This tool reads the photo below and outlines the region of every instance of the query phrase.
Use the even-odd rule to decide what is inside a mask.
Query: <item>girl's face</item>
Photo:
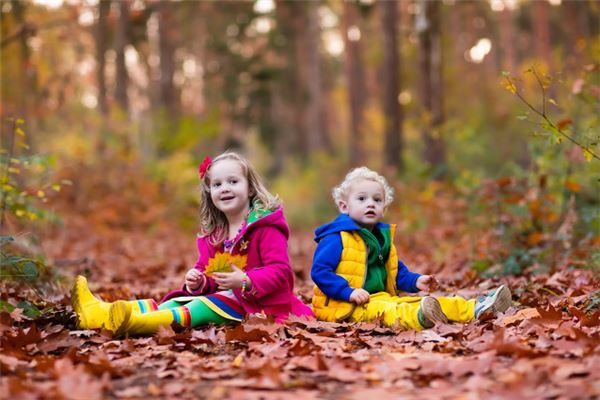
[[[235,160],[225,159],[214,163],[209,171],[210,193],[211,198],[216,207],[227,216],[234,216],[246,212],[249,207],[249,186],[248,181],[239,162]]]

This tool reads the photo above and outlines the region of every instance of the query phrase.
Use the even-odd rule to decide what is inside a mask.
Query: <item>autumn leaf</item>
[[[215,273],[220,272],[233,272],[231,265],[232,264],[240,269],[244,270],[246,267],[247,257],[242,255],[232,255],[226,252],[222,253],[218,253],[208,261],[208,263],[204,272],[207,276],[211,276]]]

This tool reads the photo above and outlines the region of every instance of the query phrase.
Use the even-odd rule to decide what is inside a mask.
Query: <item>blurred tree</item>
[[[533,1],[531,7],[531,16],[533,28],[533,37],[535,53],[538,58],[543,61],[546,65],[550,66],[551,62],[550,37],[550,23],[549,19],[550,5],[547,1]]]
[[[312,1],[305,4],[307,28],[305,35],[300,35],[300,37],[305,37],[304,48],[306,55],[297,61],[307,67],[307,75],[306,79],[309,93],[308,99],[307,122],[307,146],[308,154],[324,149],[331,153],[332,147],[327,130],[327,126],[323,88],[322,62],[320,52],[320,36],[319,17],[317,11],[320,1]]]
[[[174,20],[173,9],[177,4],[165,0],[161,0],[159,4],[158,18],[159,34],[160,75],[160,101],[162,106],[167,110],[170,117],[175,118],[179,109],[179,97],[173,82],[175,71],[175,61],[176,37],[177,27]]]
[[[116,67],[115,90],[115,98],[120,107],[127,112],[129,108],[128,101],[128,84],[129,80],[125,57],[126,47],[130,44],[129,33],[129,0],[122,0],[118,2],[119,12],[119,17],[117,21],[115,37]]]
[[[385,137],[384,156],[385,164],[399,170],[402,166],[402,147],[403,137],[402,128],[403,112],[398,99],[400,91],[399,73],[400,71],[400,55],[398,50],[397,31],[397,15],[398,11],[396,2],[392,1],[379,1],[383,42],[383,107],[385,122]]]
[[[349,149],[349,162],[351,166],[356,166],[363,162],[363,156],[361,146],[363,124],[364,122],[364,110],[366,94],[364,68],[361,51],[361,32],[359,24],[360,16],[355,2],[346,0],[343,4],[343,10],[342,25],[345,48],[345,66],[346,72],[348,97],[350,108],[350,126]]]
[[[107,49],[108,33],[107,21],[111,3],[110,0],[100,0],[97,5],[98,15],[95,34],[96,50],[96,71],[98,91],[98,105],[100,110],[104,115],[108,111],[105,74],[106,60],[105,54]]]
[[[499,25],[501,56],[502,61],[501,62],[503,70],[507,70],[513,72],[517,68],[515,53],[513,17],[513,13],[512,9],[505,5],[503,10],[500,12]]]
[[[420,0],[420,12],[417,17],[417,31],[419,35],[419,65],[421,73],[421,97],[424,110],[424,117],[422,133],[425,145],[424,158],[434,169],[442,167],[446,161],[446,152],[442,129],[442,125],[444,121],[443,106],[442,46],[441,35],[441,2],[428,0]],[[435,178],[442,178],[442,171],[436,171]]]

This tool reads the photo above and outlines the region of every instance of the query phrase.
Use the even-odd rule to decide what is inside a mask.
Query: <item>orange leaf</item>
[[[530,246],[535,246],[540,243],[543,239],[543,234],[539,232],[533,232],[527,236],[527,244]]]
[[[572,119],[568,118],[565,118],[557,123],[557,127],[561,130],[565,129],[567,127],[572,124]]]
[[[565,188],[566,188],[570,191],[576,193],[581,191],[581,186],[577,183],[573,181],[569,180],[568,179],[565,183]]]

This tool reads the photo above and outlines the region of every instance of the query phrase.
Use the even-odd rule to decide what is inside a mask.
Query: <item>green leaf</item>
[[[34,305],[31,303],[27,301],[22,301],[17,304],[17,308],[21,308],[24,310],[23,314],[30,318],[36,318],[40,316],[41,314],[40,310]]]
[[[24,265],[23,269],[23,273],[25,276],[26,280],[33,281],[35,281],[39,276],[38,268],[37,268],[36,264],[31,261],[27,261]]]

